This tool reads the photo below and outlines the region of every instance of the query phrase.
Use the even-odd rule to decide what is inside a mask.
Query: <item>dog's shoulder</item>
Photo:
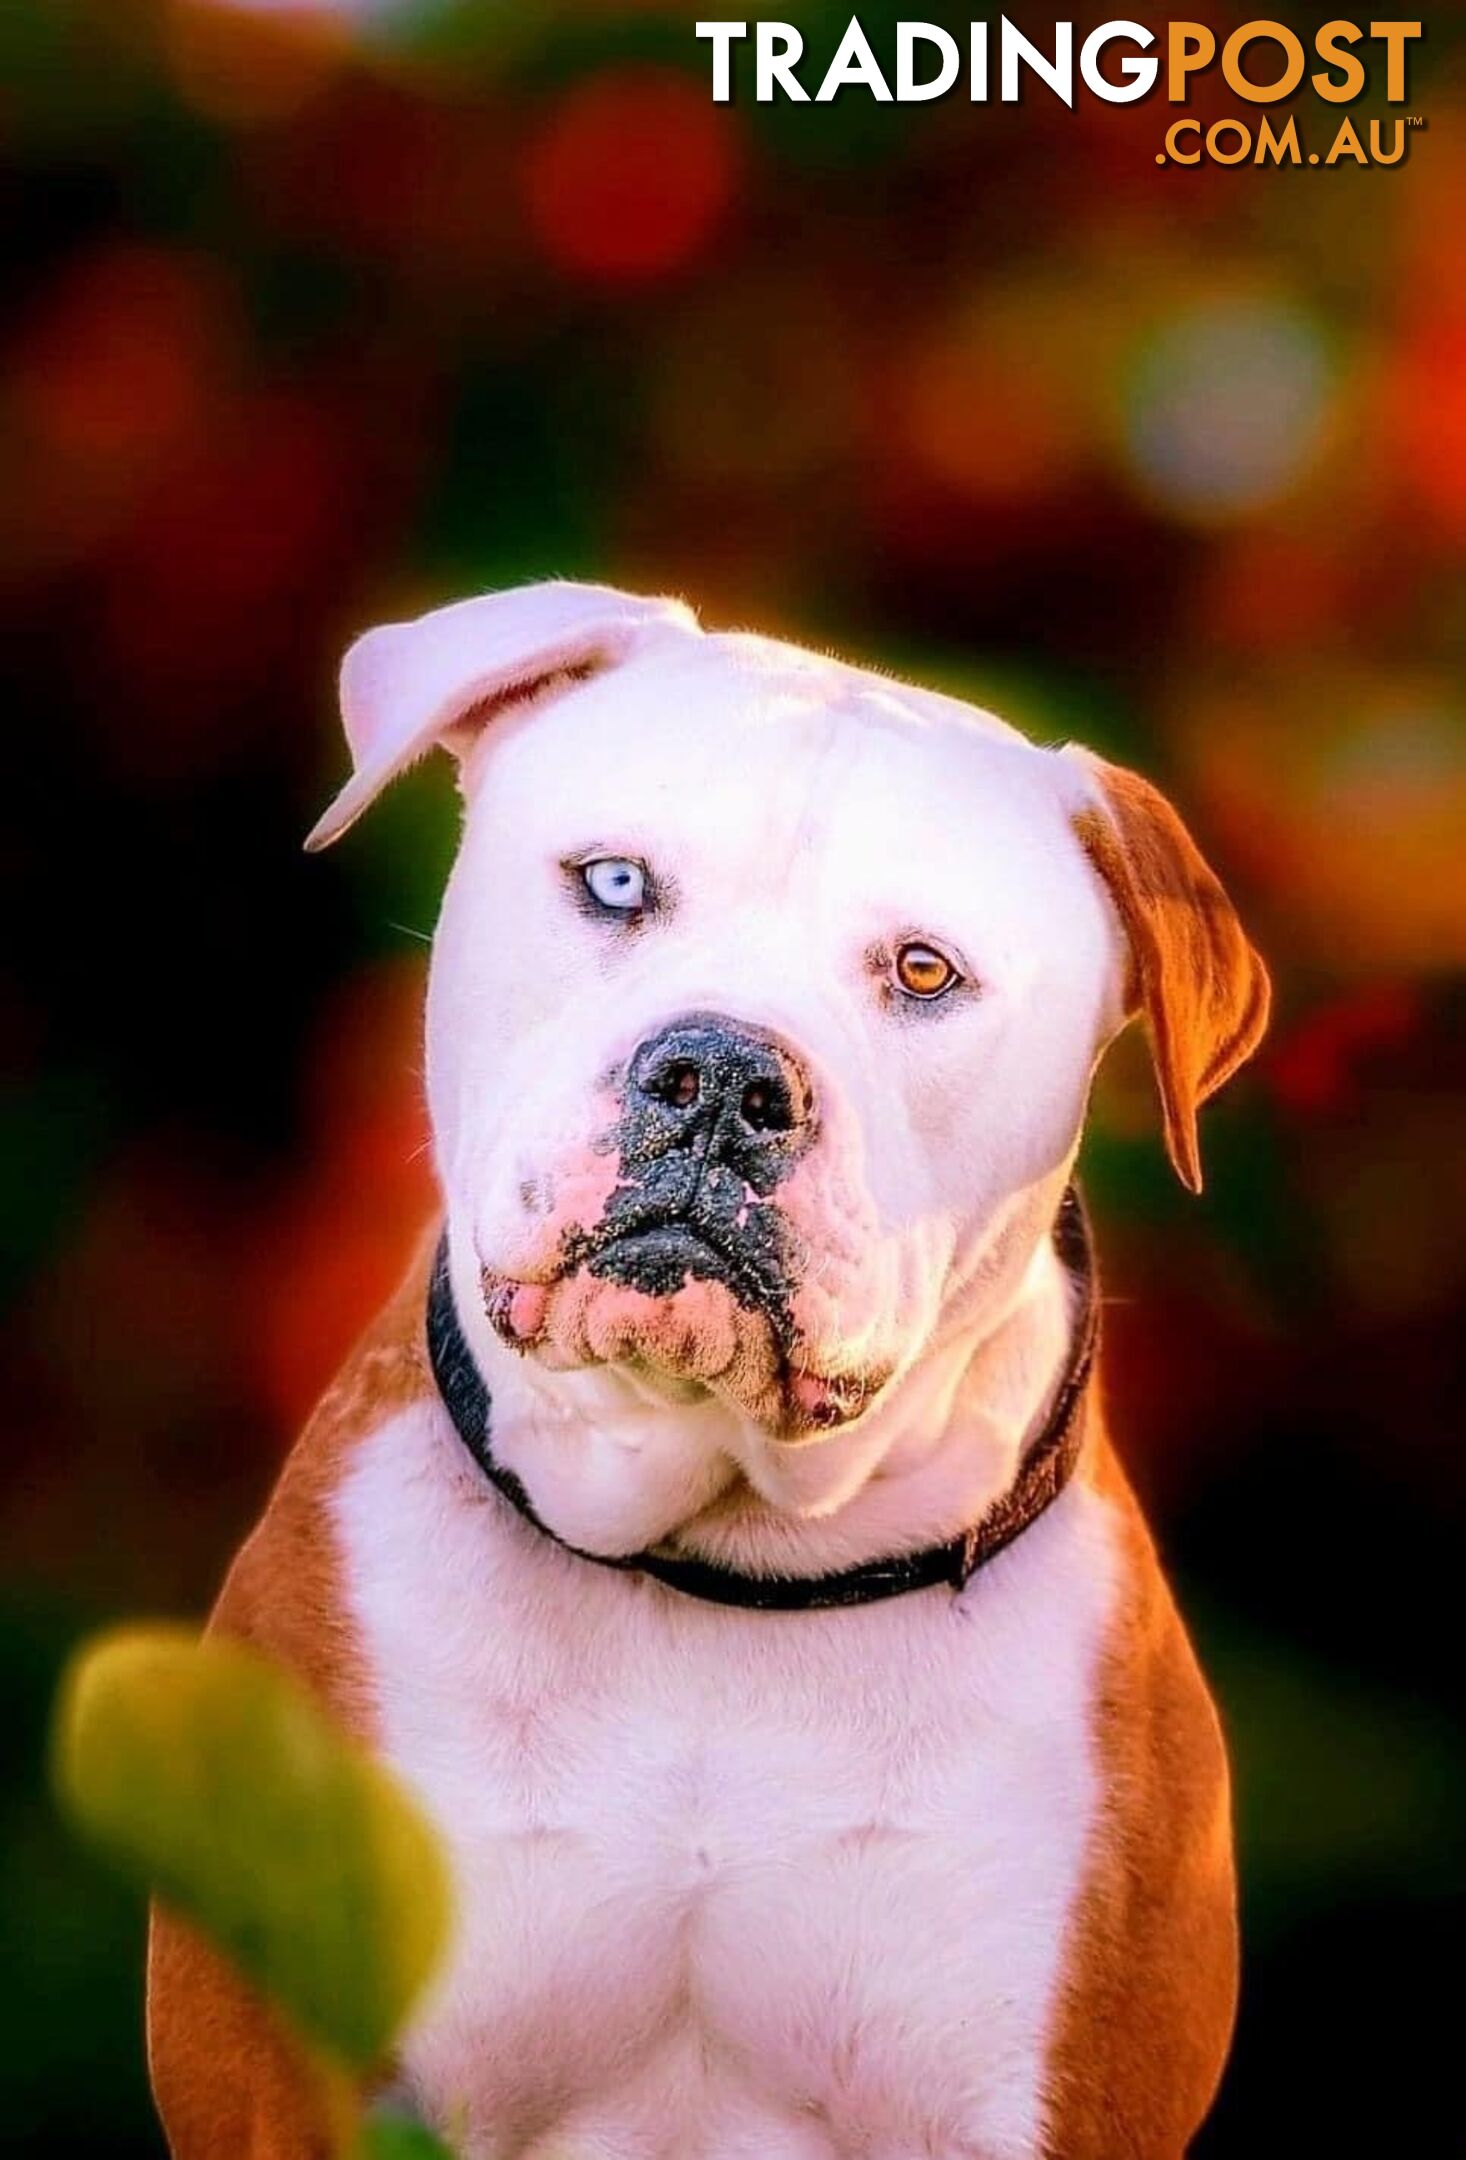
[[[1119,2153],[1180,2154],[1206,2111],[1220,2076],[1236,2010],[1237,1938],[1229,1773],[1219,1720],[1136,1500],[1106,1438],[1101,1440],[1094,1481],[1109,1505],[1122,1558],[1121,1579],[1096,1683],[1092,1728],[1107,1799],[1092,1833],[1085,1885],[1070,1940],[1050,2061],[1050,2149],[1065,2160],[1114,2160]]]
[[[297,1672],[345,1725],[365,1735],[372,1730],[372,1696],[347,1596],[334,1503],[355,1452],[387,1419],[433,1392],[424,1331],[426,1287],[437,1238],[436,1228],[424,1239],[402,1283],[349,1356],[289,1455],[258,1524],[238,1552],[211,1616],[210,1629],[249,1640]]]

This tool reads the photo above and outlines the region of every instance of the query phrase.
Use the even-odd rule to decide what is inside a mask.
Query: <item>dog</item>
[[[1231,2035],[1238,1956],[1227,1764],[1216,1714],[1102,1420],[1094,1364],[1098,1288],[1072,1172],[1095,1063],[1130,1017],[1145,1019],[1171,1162],[1198,1189],[1197,1111],[1263,1034],[1269,981],[1222,888],[1170,806],[1146,781],[1080,750],[1043,748],[962,702],[757,635],[707,633],[682,602],[559,582],[469,600],[363,636],[347,654],[340,689],[354,772],[306,844],[334,842],[394,777],[436,745],[456,759],[466,817],[430,960],[426,1090],[445,1212],[408,1279],[326,1396],[228,1577],[212,1625],[272,1652],[403,1775],[444,1836],[457,1886],[455,1944],[390,2073],[467,2160],[1175,2160],[1210,2106]],[[328,2149],[305,2078],[266,2013],[183,1924],[154,1915],[149,2006],[151,2076],[176,2160],[305,2160]]]

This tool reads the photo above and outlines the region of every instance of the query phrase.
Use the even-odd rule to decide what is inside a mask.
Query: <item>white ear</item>
[[[305,848],[316,852],[339,838],[389,782],[437,743],[461,752],[469,738],[462,724],[472,720],[474,736],[481,722],[509,705],[571,687],[624,661],[649,631],[697,631],[695,614],[680,601],[625,594],[608,587],[555,582],[477,597],[430,612],[410,622],[386,625],[367,632],[349,648],[341,669],[339,701],[353,761],[353,774],[308,835]]]

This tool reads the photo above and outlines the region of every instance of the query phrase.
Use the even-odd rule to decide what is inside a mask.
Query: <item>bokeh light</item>
[[[1273,504],[1306,477],[1320,456],[1332,417],[1338,367],[1322,322],[1294,300],[1221,296],[1198,301],[1159,327],[1137,356],[1124,392],[1126,443],[1136,480],[1161,506],[1180,518],[1202,521],[1241,517]]]
[[[278,0],[239,5],[233,0],[167,0],[165,43],[172,79],[179,93],[199,114],[228,126],[267,126],[299,111],[323,92],[347,53],[347,23],[356,11],[334,5],[332,0],[299,0],[294,6]]]
[[[551,259],[565,269],[608,281],[636,281],[656,277],[688,262],[709,239],[732,194],[738,167],[732,120],[727,110],[713,106],[701,84],[678,70],[610,69],[573,88],[556,104],[528,149],[525,196],[531,224]]]

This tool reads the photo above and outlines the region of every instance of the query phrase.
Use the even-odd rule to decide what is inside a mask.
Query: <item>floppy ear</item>
[[[1197,1133],[1197,1109],[1251,1055],[1266,1027],[1271,992],[1265,966],[1247,939],[1227,895],[1170,803],[1143,778],[1085,752],[1070,752],[1089,771],[1092,801],[1072,814],[1080,844],[1109,890],[1128,943],[1130,962],[1125,998],[1126,1017],[1143,1012],[1159,1091],[1168,1153],[1179,1178],[1195,1193],[1202,1185]]]
[[[340,702],[353,762],[353,774],[306,838],[308,851],[323,849],[342,835],[388,783],[436,744],[461,757],[485,721],[514,704],[549,697],[622,663],[642,639],[658,628],[697,629],[696,617],[681,601],[630,596],[607,587],[553,582],[470,599],[405,622],[371,629],[349,648],[341,668]]]

